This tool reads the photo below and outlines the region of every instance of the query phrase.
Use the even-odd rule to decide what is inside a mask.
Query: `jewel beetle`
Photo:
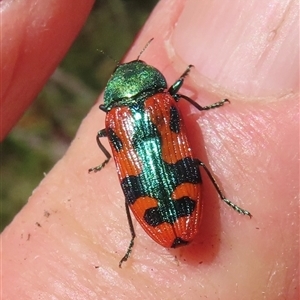
[[[148,235],[157,243],[168,248],[174,248],[189,244],[194,238],[198,231],[202,210],[201,188],[202,182],[200,171],[201,167],[205,171],[221,199],[239,213],[251,217],[250,212],[239,207],[225,197],[211,172],[203,162],[193,156],[187,136],[187,130],[184,124],[178,104],[181,99],[188,102],[200,111],[221,107],[229,100],[226,99],[208,106],[201,106],[189,97],[178,93],[193,65],[190,65],[174,84],[168,88],[164,75],[156,68],[139,59],[141,55],[150,42],[151,39],[141,52],[136,60],[122,64],[118,64],[107,84],[104,93],[104,104],[100,105],[100,109],[106,113],[105,128],[98,132],[96,138],[99,147],[106,157],[105,161],[99,166],[89,169],[89,172],[101,170],[111,159],[111,153],[102,145],[101,137],[107,137],[113,154],[121,187],[125,197],[125,206],[131,237],[127,251],[119,263],[119,268],[128,258],[132,250],[136,236],[131,216],[131,212]]]

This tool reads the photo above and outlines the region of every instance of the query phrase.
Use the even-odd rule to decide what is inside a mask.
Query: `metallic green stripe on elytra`
[[[200,184],[201,180],[198,161],[189,157],[185,157],[173,164],[169,164],[163,160],[162,151],[162,138],[160,132],[150,119],[149,115],[143,109],[131,108],[132,116],[134,120],[134,134],[132,138],[132,142],[137,155],[142,163],[142,173],[137,176],[129,176],[124,178],[121,183],[122,188],[128,204],[133,205],[137,199],[143,196],[148,196],[157,200],[157,208],[149,213],[152,215],[148,219],[151,224],[157,224],[161,222],[174,223],[183,214],[178,209],[179,201],[172,199],[172,194],[179,185],[185,183]],[[189,204],[184,200],[186,204],[186,211],[188,215],[193,211],[195,206],[189,202]],[[157,216],[156,220],[153,218]]]

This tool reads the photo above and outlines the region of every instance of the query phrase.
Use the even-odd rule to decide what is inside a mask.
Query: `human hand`
[[[259,1],[244,3],[187,1],[185,5],[161,0],[125,59],[129,61],[135,59],[150,38],[155,38],[141,59],[163,71],[170,86],[190,63],[195,65],[181,92],[190,96],[203,106],[228,97],[232,103],[219,109],[200,113],[187,105],[182,105],[182,110],[196,156],[210,165],[227,197],[252,213],[252,219],[238,215],[219,200],[216,193],[204,175],[203,193],[204,209],[199,235],[190,246],[171,251],[156,244],[135,224],[137,235],[136,244],[129,260],[119,270],[118,263],[126,250],[130,237],[124,207],[124,198],[119,185],[114,164],[110,163],[98,174],[88,174],[87,169],[101,163],[104,157],[95,142],[96,132],[104,126],[104,115],[95,105],[82,124],[69,150],[37,188],[28,203],[2,234],[3,252],[3,294],[10,300],[22,295],[24,299],[50,298],[67,299],[131,298],[182,299],[279,299],[296,299],[298,291],[298,255],[297,242],[299,225],[298,210],[298,108],[297,22],[297,4],[292,0],[286,7],[281,3],[265,6]]]

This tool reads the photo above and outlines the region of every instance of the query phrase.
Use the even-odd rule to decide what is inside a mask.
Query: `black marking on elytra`
[[[192,183],[197,184],[202,182],[202,181],[199,169],[199,165],[198,160],[194,159],[190,157],[186,157],[178,161],[174,164],[169,164],[169,165],[172,170],[176,175],[175,177],[177,181],[177,187],[179,184],[186,183]]]
[[[178,218],[187,216],[191,215],[195,208],[196,204],[194,200],[186,196],[176,200],[173,199],[169,201],[173,204],[169,206],[173,206],[173,210],[171,214],[169,211],[166,211],[166,207],[156,207],[150,208],[145,211],[144,218],[147,224],[154,227],[159,225],[165,222],[171,224],[175,223]]]
[[[128,204],[133,205],[137,199],[143,196],[144,196],[148,195],[144,193],[144,188],[141,181],[140,176],[127,176],[122,180],[121,185],[122,188],[127,202]]]
[[[182,217],[188,216],[192,214],[195,208],[196,204],[195,200],[192,199],[186,196],[176,200],[173,200],[175,205],[177,214],[177,218]]]
[[[123,143],[122,141],[114,131],[112,128],[108,128],[107,131],[107,136],[110,141],[112,144],[115,150],[118,152],[123,148]]]
[[[174,240],[172,245],[171,248],[175,248],[189,244],[189,242],[182,239],[183,238],[178,237],[177,236]]]
[[[121,182],[121,186],[123,190],[126,200],[129,205],[133,205],[139,198],[147,196],[157,200],[157,206],[146,210],[144,217],[147,223],[152,226],[156,226],[164,222],[171,224],[175,223],[178,218],[190,215],[194,210],[196,205],[195,201],[186,196],[176,200],[172,199],[172,194],[177,187],[182,184],[187,183],[197,184],[201,183],[201,179],[198,161],[189,157],[187,157],[173,164],[167,164],[162,161],[157,162],[158,166],[161,171],[157,172],[153,179],[153,173],[145,163],[144,168],[142,173],[136,176],[126,176]],[[163,163],[163,166],[159,165]]]
[[[180,131],[181,120],[180,119],[179,113],[176,107],[175,106],[171,106],[170,109],[170,130],[175,133],[179,133]]]
[[[155,227],[165,222],[165,221],[162,216],[160,209],[158,207],[154,207],[146,210],[143,217],[146,223],[153,227]]]

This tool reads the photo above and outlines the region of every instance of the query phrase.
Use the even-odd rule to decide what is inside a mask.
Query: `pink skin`
[[[159,3],[124,60],[134,60],[151,37],[156,38],[142,55],[142,59],[162,71],[171,85],[190,63],[194,66],[181,92],[190,96],[203,106],[228,97],[232,103],[215,110],[200,112],[182,101],[181,107],[195,154],[212,169],[227,197],[253,214],[252,219],[238,214],[222,203],[204,173],[203,197],[204,207],[199,232],[192,245],[175,250],[168,250],[154,243],[135,222],[137,238],[131,258],[119,270],[118,263],[128,245],[130,238],[124,207],[124,198],[118,182],[113,160],[100,173],[88,174],[87,169],[103,162],[104,156],[95,143],[96,132],[104,126],[105,114],[97,109],[103,95],[84,120],[69,150],[35,190],[28,203],[2,234],[2,299],[73,299],[298,299],[299,251],[298,244],[299,222],[299,147],[299,124],[298,32],[298,2],[290,0],[262,2],[257,0],[247,1],[184,1],[166,0]],[[1,109],[4,135],[13,125],[40,89],[67,49],[83,22],[92,3],[87,1],[75,10],[66,10],[67,5],[74,2],[60,0],[55,3],[42,1],[36,14],[24,15],[28,1],[3,3],[2,30],[3,47],[2,68],[4,96]],[[48,21],[49,13],[52,19],[45,25],[48,30],[42,31],[38,26],[28,29],[41,14]],[[28,55],[28,46],[36,50],[35,55]],[[14,20],[18,11],[22,11],[21,20]],[[59,33],[57,21],[63,24]]]

